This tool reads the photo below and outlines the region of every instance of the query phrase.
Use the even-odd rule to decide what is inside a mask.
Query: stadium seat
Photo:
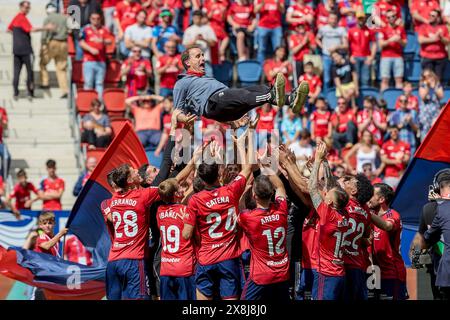
[[[237,62],[237,73],[238,79],[242,87],[247,86],[259,84],[261,80],[262,71],[263,69],[261,65],[258,61],[254,60],[248,60],[244,61]]]
[[[221,64],[212,66],[213,70],[213,74],[216,79],[221,82],[228,86],[231,86],[233,78],[233,65],[230,61],[225,61]]]
[[[126,97],[124,89],[120,88],[109,88],[104,90],[103,97],[103,101],[107,112],[110,117],[123,117],[126,109],[125,102]]]
[[[441,104],[446,103],[447,103],[450,98],[450,87],[445,87],[444,90],[444,96],[442,100],[441,99]]]
[[[361,99],[363,99],[368,96],[372,96],[376,98],[380,97],[379,96],[379,89],[378,89],[374,87],[361,87],[360,90],[360,95]]]
[[[76,101],[75,101],[78,114],[82,116],[87,113],[90,112],[91,104],[92,100],[98,98],[98,94],[96,90],[90,89],[78,89],[76,95]]]
[[[120,130],[122,126],[125,122],[127,122],[131,123],[131,120],[126,118],[115,118],[111,119],[112,137],[113,139],[115,136]]]
[[[409,61],[405,61],[405,76],[408,81],[413,83],[417,83],[420,81],[422,69],[421,68],[421,64],[420,60],[413,60]]]
[[[105,87],[110,88],[117,88],[121,80],[121,76],[120,72],[121,66],[121,62],[117,60],[110,60],[107,65],[107,68],[105,78]]]
[[[96,158],[98,164],[103,155],[106,151],[106,148],[95,148],[97,149],[90,150],[86,150],[86,159],[92,157]]]
[[[205,64],[205,75],[209,77],[213,77],[213,68],[212,64],[208,61],[206,61]]]
[[[115,36],[111,34],[107,36],[107,39],[109,39],[112,41],[111,44],[107,44],[106,47],[106,54],[109,58],[113,58],[115,54],[116,50],[116,43]]]
[[[331,110],[335,110],[337,105],[336,89],[333,87],[328,90],[325,96],[326,100],[327,101],[329,106]]]
[[[79,88],[83,87],[84,81],[82,65],[82,61],[79,61],[72,59],[72,82],[76,84],[77,88]]]
[[[382,92],[382,97],[387,103],[387,107],[389,111],[391,111],[395,110],[395,106],[397,99],[403,92],[403,90],[394,88],[388,88]]]
[[[414,32],[408,32],[407,35],[407,43],[403,50],[405,55],[407,55],[412,58],[419,58],[418,54],[420,49],[420,47],[417,34]]]
[[[68,48],[68,53],[70,57],[75,57],[76,53],[75,45],[73,40],[72,36],[68,36],[67,42]]]

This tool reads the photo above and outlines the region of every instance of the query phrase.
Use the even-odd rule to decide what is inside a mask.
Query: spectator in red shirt
[[[350,60],[353,65],[358,76],[360,86],[369,86],[372,64],[375,59],[376,51],[377,50],[375,36],[374,32],[367,27],[366,22],[366,17],[363,11],[356,12],[357,21],[357,25],[348,30],[348,36]]]
[[[358,130],[361,134],[364,130],[368,130],[372,135],[374,140],[377,144],[381,146],[383,142],[384,133],[387,128],[387,120],[384,114],[376,109],[377,102],[375,98],[371,96],[366,96],[363,101],[363,105],[364,109],[358,112],[357,118],[357,122]]]
[[[106,45],[111,43],[109,31],[101,25],[101,16],[97,13],[92,13],[90,16],[90,24],[84,27],[81,32],[81,36],[80,47],[84,50],[83,60],[84,89],[92,89],[95,87],[99,97],[102,98],[104,84],[104,80],[106,72]]]
[[[314,64],[310,61],[305,64],[304,69],[305,73],[299,77],[298,81],[300,84],[303,80],[304,81],[308,82],[309,86],[309,92],[307,104],[308,104],[307,109],[311,110],[312,105],[316,104],[316,100],[319,96],[322,91],[322,82],[320,78],[320,77],[315,74],[314,73]]]
[[[61,199],[64,191],[65,185],[64,180],[60,178],[56,175],[56,162],[51,159],[46,162],[46,166],[48,174],[48,177],[42,180],[40,184],[39,196],[43,201],[43,210],[62,210]]]
[[[236,38],[236,44],[238,57],[238,61],[246,60],[249,58],[250,42],[253,37],[253,33],[257,25],[258,21],[255,16],[254,11],[253,5],[250,0],[237,0],[231,4],[227,14],[228,15],[227,20],[228,24],[232,27],[232,31]]]
[[[30,32],[50,31],[54,29],[54,25],[49,24],[41,28],[34,28],[26,16],[27,16],[31,8],[30,1],[21,1],[19,7],[20,11],[13,19],[10,23],[7,29],[8,32],[12,33],[13,39],[14,70],[13,73],[13,81],[14,99],[17,100],[19,95],[19,91],[18,89],[20,72],[24,64],[27,71],[27,87],[29,98],[34,98],[34,79],[32,67],[32,57],[33,53]]]
[[[155,151],[161,139],[162,129],[161,121],[162,107],[162,103],[163,97],[155,95],[147,95],[143,96],[136,96],[127,98],[125,102],[128,108],[130,109],[135,121],[135,130],[144,148],[148,151]]]
[[[204,4],[203,9],[209,19],[211,28],[213,29],[216,35],[218,41],[219,47],[219,62],[221,63],[226,60],[225,54],[229,44],[229,37],[226,31],[227,9],[227,4],[225,0],[211,0]]]
[[[389,87],[389,83],[392,73],[394,74],[395,84],[395,88],[402,88],[403,77],[404,73],[404,68],[403,49],[407,41],[406,34],[404,28],[395,24],[398,15],[393,11],[388,11],[386,15],[389,22],[381,31],[379,38],[379,46],[381,49],[380,74],[382,79],[380,87],[380,91],[382,92]]]
[[[340,1],[338,7],[339,7],[339,11],[341,15],[340,25],[348,29],[351,28],[355,27],[357,24],[357,13],[359,12],[363,12],[363,8],[362,4],[360,0],[348,0],[346,1]]]
[[[256,109],[256,112],[259,116],[259,120],[257,124],[256,129],[258,140],[258,149],[265,148],[266,142],[270,139],[271,135],[275,133],[275,121],[278,110],[277,108],[267,103],[261,107]]]
[[[424,24],[430,24],[429,16],[432,10],[440,10],[440,4],[438,0],[412,0],[411,2],[410,11],[412,16],[415,29],[417,31],[420,26]]]
[[[35,246],[34,251],[36,252],[48,254],[59,257],[59,241],[68,231],[67,227],[62,229],[54,237],[55,218],[55,214],[52,212],[44,212],[39,215],[38,220],[38,235]]]
[[[170,40],[164,44],[165,52],[166,52],[163,56],[159,57],[156,66],[156,70],[160,77],[160,96],[166,97],[173,94],[173,89],[178,75],[184,70],[181,61],[181,56],[177,52],[177,42]]]
[[[321,0],[317,6],[315,13],[316,23],[316,28],[318,29],[328,24],[328,17],[331,12],[335,12],[334,13],[338,12],[338,5],[336,1],[337,0],[326,0],[324,4]]]
[[[349,107],[347,100],[340,96],[337,101],[337,106],[335,111],[331,117],[329,126],[329,130],[332,134],[333,140],[333,147],[338,150],[340,150],[345,147],[351,147],[356,143],[357,139],[357,134],[356,119],[354,111]]]
[[[136,23],[136,16],[138,12],[142,10],[141,4],[136,0],[124,0],[116,3],[116,9],[114,15],[115,21],[118,31],[118,39],[119,41],[123,40],[125,30],[129,26]]]
[[[291,4],[288,8],[286,12],[286,21],[288,24],[290,30],[295,30],[298,25],[304,25],[306,30],[310,30],[312,24],[314,20],[314,11],[310,6],[306,5],[304,0],[297,0]]]
[[[121,72],[122,76],[126,76],[126,82],[125,86],[127,93],[128,97],[137,95],[146,94],[147,92],[149,80],[153,75],[152,68],[150,61],[142,56],[142,50],[139,46],[134,46],[131,51],[131,56],[123,62],[121,68]]]
[[[403,95],[406,97],[407,101],[407,109],[410,110],[415,110],[417,113],[419,110],[419,102],[418,97],[413,95],[412,93],[413,89],[413,86],[411,82],[405,81],[403,84]],[[400,101],[399,101],[401,96],[399,96],[396,101],[395,108],[395,109],[399,109],[401,105],[400,106]]]
[[[10,194],[6,199],[6,205],[10,208],[18,220],[20,217],[20,210],[26,209],[27,210],[31,210],[32,203],[39,200],[39,196],[33,199],[31,197],[31,192],[38,196],[38,191],[36,187],[32,183],[27,181],[27,175],[24,169],[20,169],[16,174],[18,182],[14,187],[13,191]],[[12,199],[15,199],[15,203],[14,206],[10,203]]]
[[[448,28],[441,20],[441,15],[439,10],[432,10],[429,14],[429,24],[423,24],[417,29],[418,35],[418,40],[421,46],[420,52],[422,69],[430,69],[434,71],[439,79],[443,79],[444,74],[448,59],[447,46],[450,42],[450,37]]]
[[[395,189],[400,181],[406,167],[410,159],[410,145],[406,142],[399,140],[399,131],[398,126],[392,125],[388,128],[390,135],[390,139],[383,144],[381,151],[381,160],[384,167],[384,182],[390,186]]]
[[[285,79],[285,88],[286,92],[290,92],[292,89],[292,81],[289,79],[292,78],[292,73],[293,71],[291,62],[287,58],[287,53],[285,47],[279,47],[275,49],[275,53],[274,58],[265,61],[263,67],[266,78],[269,83],[273,82],[278,72],[280,72],[284,75]]]
[[[326,137],[330,137],[331,133],[329,130],[329,125],[331,117],[331,113],[328,109],[328,105],[325,99],[319,96],[316,101],[315,105],[317,109],[312,113],[310,117],[311,125],[311,136],[312,140],[317,141],[322,140]]]
[[[397,26],[403,25],[403,22],[401,14],[401,9],[399,4],[394,2],[394,0],[382,0],[376,2],[373,7],[373,11],[372,15],[377,26],[383,28],[390,24],[391,22],[388,17],[388,12],[393,11],[396,17],[392,22]]]
[[[309,54],[313,52],[317,47],[315,39],[314,33],[310,31],[306,31],[305,24],[298,24],[295,30],[296,32],[292,33],[289,37],[289,48],[292,54],[295,65],[296,75],[302,75],[304,71],[303,61],[305,54]],[[310,91],[311,93],[311,86]]]
[[[259,14],[259,20],[257,28],[257,42],[258,46],[257,59],[262,65],[268,55],[273,53],[268,51],[268,43],[270,40],[272,49],[280,47],[282,38],[282,15],[285,10],[284,0],[255,0],[254,10],[255,14]]]

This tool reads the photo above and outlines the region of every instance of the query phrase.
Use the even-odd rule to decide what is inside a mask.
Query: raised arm
[[[322,161],[325,157],[326,153],[326,146],[324,142],[319,142],[316,151],[315,158],[311,174],[309,178],[308,187],[313,205],[316,210],[319,207],[323,200],[319,190],[318,183],[318,177],[320,166]]]
[[[49,250],[58,243],[61,238],[68,232],[68,228],[64,228],[50,240],[39,245],[41,248],[48,251]]]

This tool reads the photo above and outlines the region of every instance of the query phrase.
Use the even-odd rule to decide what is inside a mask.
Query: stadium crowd
[[[81,29],[72,29],[65,49],[71,57],[72,82],[79,88],[75,91],[82,143],[88,151],[101,150],[109,145],[115,133],[113,123],[131,120],[146,151],[158,157],[171,151],[179,140],[176,129],[191,128],[191,122],[180,124],[172,96],[177,77],[186,67],[181,58],[183,50],[194,45],[202,48],[207,64],[207,73],[230,85],[272,84],[278,73],[284,74],[288,92],[305,80],[309,85],[309,97],[300,114],[287,107],[276,107],[268,103],[256,110],[256,121],[243,120],[247,130],[233,140],[241,163],[224,165],[218,155],[231,145],[218,133],[228,130],[230,125],[203,118],[197,119],[206,147],[195,151],[191,161],[178,169],[164,157],[159,169],[151,165],[140,168],[122,165],[107,175],[115,194],[101,206],[113,241],[106,277],[108,299],[147,298],[144,269],[149,271],[152,295],[166,299],[287,299],[291,296],[297,299],[356,300],[368,298],[367,278],[376,273],[375,265],[381,272],[381,287],[372,296],[383,299],[406,300],[406,271],[399,249],[402,226],[399,213],[389,207],[396,188],[411,158],[438,115],[445,93],[448,58],[450,7],[433,0],[400,1],[388,0],[376,1],[371,15],[365,14],[361,1],[299,1],[283,3],[277,0],[197,1],[130,0],[118,1],[72,0],[64,5],[80,7]],[[42,226],[44,247],[48,254],[63,234],[53,235],[51,228]],[[87,157],[86,168],[73,190],[76,196],[96,165],[95,158]],[[260,153],[266,151],[276,155],[281,167],[269,170]],[[112,93],[119,93],[119,111],[113,109],[114,96],[106,97]],[[216,160],[212,165],[198,160],[206,154]],[[19,28],[24,19],[14,19],[10,29]],[[296,284],[296,263],[301,261],[301,273]],[[273,148],[266,142],[279,140],[283,145]],[[39,220],[39,224],[54,220],[50,214]],[[246,267],[246,283],[240,272],[242,262]],[[84,109],[79,104],[82,96],[89,97]],[[21,183],[26,183],[26,173],[19,171]],[[20,10],[31,3],[23,1]],[[149,206],[151,219],[145,219]]]
[[[203,49],[207,63],[207,73],[230,85],[235,84],[232,68],[236,67],[237,85],[272,83],[277,72],[284,74],[288,91],[302,81],[309,82],[310,94],[307,105],[300,115],[290,113],[288,109],[267,105],[256,111],[262,116],[257,131],[267,130],[279,135],[283,143],[294,151],[300,163],[311,155],[318,140],[325,141],[329,149],[329,160],[333,170],[349,172],[363,172],[363,164],[370,163],[365,172],[372,180],[380,179],[395,188],[415,150],[425,136],[438,114],[444,100],[446,80],[445,71],[448,59],[447,46],[450,40],[446,24],[448,8],[435,1],[413,1],[409,3],[390,0],[376,2],[371,15],[365,13],[361,1],[296,1],[284,3],[279,1],[250,2],[245,0],[229,3],[225,1],[105,1],[97,4],[91,0],[69,2],[84,12],[80,31],[73,32],[73,60],[82,60],[83,89],[96,89],[98,100],[92,100],[91,111],[82,118],[82,140],[90,149],[103,148],[112,140],[111,122],[118,114],[132,119],[144,147],[159,156],[165,144],[173,105],[172,97],[177,75],[183,72],[181,53],[187,46],[198,45]],[[111,98],[102,94],[108,81],[105,72],[111,68],[112,60],[119,61],[120,73],[116,71],[128,98],[122,105],[122,113],[113,112]],[[203,118],[201,126],[204,133],[224,126]],[[108,113],[101,112],[102,102]]]

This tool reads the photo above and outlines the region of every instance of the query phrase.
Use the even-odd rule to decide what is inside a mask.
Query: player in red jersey
[[[406,282],[406,269],[400,251],[400,246],[402,227],[400,215],[397,211],[389,208],[394,196],[394,191],[390,186],[384,183],[374,184],[374,195],[368,204],[371,210],[371,218],[374,225],[373,254],[373,263],[379,267],[381,271],[381,287],[380,298],[384,300],[405,300],[407,297]]]
[[[39,198],[43,200],[43,210],[62,210],[61,198],[64,191],[65,185],[64,180],[56,175],[56,162],[50,159],[46,163],[48,177],[42,180],[40,184],[40,189],[38,194]]]
[[[6,199],[6,206],[10,208],[18,220],[20,217],[20,210],[25,209],[30,209],[33,202],[39,200],[39,196],[31,200],[31,192],[37,195],[38,191],[36,187],[31,183],[27,181],[27,175],[24,169],[20,169],[16,174],[18,182],[11,193]],[[15,202],[14,206],[10,203],[13,198],[15,198]]]
[[[161,300],[195,300],[196,296],[195,281],[194,275],[196,260],[196,253],[194,249],[194,238],[186,239],[182,238],[182,231],[184,227],[184,223],[183,219],[187,209],[186,205],[180,203],[184,196],[182,189],[180,186],[190,175],[203,151],[203,148],[199,148],[194,154],[191,160],[181,172],[174,178],[170,178],[159,184],[158,192],[163,202],[158,208],[156,214],[157,223],[161,239],[162,251],[161,251],[159,276],[160,286],[160,296]]]
[[[369,209],[366,204],[373,196],[374,189],[369,179],[364,174],[359,174],[355,176],[348,175],[341,178],[342,184],[350,199],[346,207],[349,227],[342,239],[342,245],[344,252],[344,259],[346,283],[345,285],[344,296],[346,300],[367,300],[368,296],[368,289],[366,284],[367,276],[367,271],[368,251],[367,253],[368,240],[371,234],[371,222]]]
[[[183,219],[187,206],[176,202],[177,194],[180,188],[177,179],[172,178],[162,182],[159,186],[158,192],[164,204],[160,205],[157,212],[157,221],[161,236],[162,245],[160,275],[160,294],[161,300],[195,300],[196,296],[194,273],[195,269],[196,259],[194,248],[194,238],[185,239],[181,236],[184,225]]]
[[[254,154],[253,134],[249,134],[247,161],[244,160],[240,174],[228,185],[220,186],[219,179],[219,166],[215,163],[210,164],[202,163],[198,169],[198,175],[205,184],[204,190],[193,195],[190,199],[184,221],[183,238],[191,239],[195,229],[199,237],[198,262],[196,274],[197,300],[212,300],[215,293],[214,289],[218,287],[222,300],[235,300],[240,296],[241,282],[241,265],[239,257],[241,253],[236,225],[239,211],[239,201],[245,190],[246,183],[251,173]],[[247,134],[243,134],[238,140],[241,157],[245,153],[241,144]],[[248,127],[253,129],[257,126],[255,122]]]
[[[239,220],[239,226],[243,228],[244,232],[248,239],[251,254],[250,263],[250,273],[243,290],[241,300],[289,301],[289,262],[288,253],[286,249],[286,240],[288,208],[285,190],[282,182],[279,177],[273,173],[268,176],[262,175],[257,177],[254,182],[252,192],[256,202],[257,208],[253,210],[241,213]],[[275,203],[271,199],[275,192]]]
[[[325,188],[326,195],[323,198],[318,188],[318,176],[321,163],[326,158],[326,147],[325,143],[321,142],[317,146],[313,168],[309,179],[308,186],[312,202],[316,210],[319,217],[319,235],[317,239],[318,253],[318,272],[313,284],[312,295],[314,300],[342,300],[345,282],[345,273],[343,257],[342,242],[343,234],[347,231],[348,227],[347,213],[345,209],[347,205],[349,198],[347,194],[340,186],[336,185],[329,189]]]
[[[153,202],[160,200],[157,187],[138,188],[142,180],[137,170],[129,165],[124,164],[114,170],[112,176],[113,183],[122,190],[113,195],[111,199],[102,203],[103,214],[107,216],[108,221],[112,222],[114,229],[113,241],[109,255],[106,273],[106,287],[108,300],[129,299],[149,299],[145,261],[148,245],[150,221],[148,209]]]

